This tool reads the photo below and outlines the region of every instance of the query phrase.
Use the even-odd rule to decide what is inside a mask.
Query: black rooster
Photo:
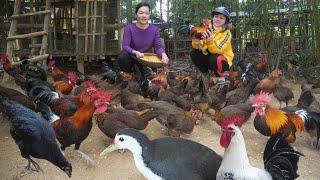
[[[45,159],[49,161],[53,164],[63,170],[70,178],[72,173],[72,167],[60,150],[57,143],[53,130],[47,121],[41,117],[33,111],[20,104],[16,102],[11,100],[5,99],[3,102],[3,106],[5,110],[5,114],[11,122],[11,126],[10,131],[11,135],[20,149],[21,155],[24,158],[28,160],[28,164],[25,170],[32,171],[43,171],[37,163],[31,159],[31,156],[35,158],[41,159]],[[32,164],[34,167],[33,169]]]

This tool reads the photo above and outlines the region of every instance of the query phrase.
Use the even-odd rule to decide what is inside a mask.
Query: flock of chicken
[[[200,123],[204,113],[210,114],[211,119],[224,129],[220,139],[220,145],[226,149],[225,154],[216,167],[215,177],[208,177],[198,174],[201,179],[297,179],[298,159],[301,154],[293,149],[288,143],[293,143],[296,139],[296,133],[303,131],[310,133],[312,147],[317,148],[320,134],[320,105],[310,90],[303,83],[300,97],[296,106],[288,106],[288,101],[293,98],[293,94],[289,88],[282,86],[280,80],[281,70],[276,69],[265,77],[267,62],[264,58],[255,65],[244,61],[239,62],[240,71],[230,71],[226,82],[220,82],[214,77],[206,77],[193,73],[185,75],[173,73],[166,67],[159,73],[147,73],[146,77],[142,77],[137,68],[134,74],[121,72],[106,64],[96,81],[84,78],[73,72],[66,74],[57,67],[54,60],[50,60],[48,64],[48,70],[54,82],[47,81],[47,72],[40,67],[24,61],[18,66],[12,66],[6,55],[1,55],[0,60],[6,72],[25,93],[0,85],[0,111],[8,118],[11,123],[10,133],[21,151],[21,155],[29,161],[26,170],[43,171],[40,167],[31,157],[48,160],[62,170],[71,178],[72,166],[65,157],[63,151],[68,147],[74,144],[74,149],[90,164],[94,165],[95,161],[80,150],[80,145],[88,136],[95,120],[100,130],[108,137],[117,139],[119,131],[125,134],[126,127],[141,130],[146,128],[149,121],[155,119],[168,130],[168,135],[176,137],[185,134],[192,133],[194,126]],[[249,118],[253,112],[257,113],[254,119],[255,129],[263,135],[271,137],[266,146],[264,157],[266,170],[260,170],[250,166],[246,152],[244,141],[240,128]],[[280,101],[280,108],[269,106],[271,93]],[[166,178],[157,171],[150,169],[155,174],[142,172],[148,180],[153,177]],[[236,169],[240,166],[234,166],[237,161],[242,164],[242,170]],[[281,102],[285,102],[287,106],[281,109]],[[56,139],[61,143],[59,149]],[[144,160],[146,167],[148,163]]]

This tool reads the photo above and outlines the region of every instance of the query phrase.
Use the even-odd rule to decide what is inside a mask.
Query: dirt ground
[[[137,170],[133,162],[132,154],[128,151],[122,154],[115,152],[104,158],[99,157],[99,153],[113,141],[107,137],[94,125],[89,137],[82,143],[80,149],[92,157],[96,162],[96,166],[88,166],[86,163],[71,147],[66,150],[66,156],[73,166],[73,171],[71,179],[84,180],[82,179],[99,180],[105,179],[112,180],[139,180],[144,178]],[[9,130],[10,127],[9,122],[0,115],[0,179],[15,179],[16,175],[26,166],[27,161],[20,156],[20,152],[10,135]],[[320,154],[319,150],[314,150],[309,147],[309,135],[305,133],[297,134],[297,141],[293,145],[296,149],[305,155],[305,157],[301,157],[299,163],[299,179],[313,180],[320,179],[320,162],[319,164]],[[248,153],[251,164],[256,167],[263,168],[263,162],[262,158],[265,145],[268,138],[261,135],[254,129],[252,118],[243,126],[242,130],[244,135]],[[202,125],[196,126],[193,133],[187,137],[212,149],[220,154],[223,154],[223,148],[219,145],[220,129],[216,124],[212,129],[208,119],[204,118]],[[23,179],[38,180],[58,180],[69,179],[65,173],[48,162],[44,160],[35,159],[45,172],[43,173],[34,173],[24,176]],[[162,126],[156,121],[151,121],[147,128],[143,131],[148,137],[152,139],[165,136],[166,132]],[[295,105],[300,94],[300,86],[295,84],[291,84],[293,90],[296,98],[290,103]],[[272,105],[278,107],[279,103],[273,98]]]

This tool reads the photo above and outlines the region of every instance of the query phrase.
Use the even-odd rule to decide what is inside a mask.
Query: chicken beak
[[[110,153],[114,151],[119,149],[117,145],[113,143],[110,145],[104,150],[100,153],[100,156],[105,156]]]

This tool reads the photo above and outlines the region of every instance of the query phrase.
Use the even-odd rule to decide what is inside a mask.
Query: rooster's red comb
[[[239,114],[240,115],[234,115],[224,119],[221,124],[221,128],[224,129],[228,127],[229,125],[233,124],[239,127],[243,126],[242,125],[245,121],[246,120],[244,116]]]
[[[251,100],[251,102],[253,105],[263,103],[265,104],[269,104],[270,100],[270,95],[266,92],[260,91],[260,93],[255,95]]]
[[[0,61],[3,63],[7,62],[9,59],[8,60],[8,55],[4,54],[0,54]]]
[[[49,61],[48,66],[54,66],[55,64],[55,59],[53,58]]]
[[[68,79],[73,82],[76,82],[78,79],[78,77],[76,73],[71,71],[72,72],[68,72]]]
[[[98,89],[94,94],[93,92],[92,98],[95,99],[102,99],[104,101],[109,102],[111,99],[111,97],[109,93],[104,90],[100,89]]]
[[[86,87],[89,88],[95,88],[95,86],[92,80],[88,80],[87,82],[86,80]]]

